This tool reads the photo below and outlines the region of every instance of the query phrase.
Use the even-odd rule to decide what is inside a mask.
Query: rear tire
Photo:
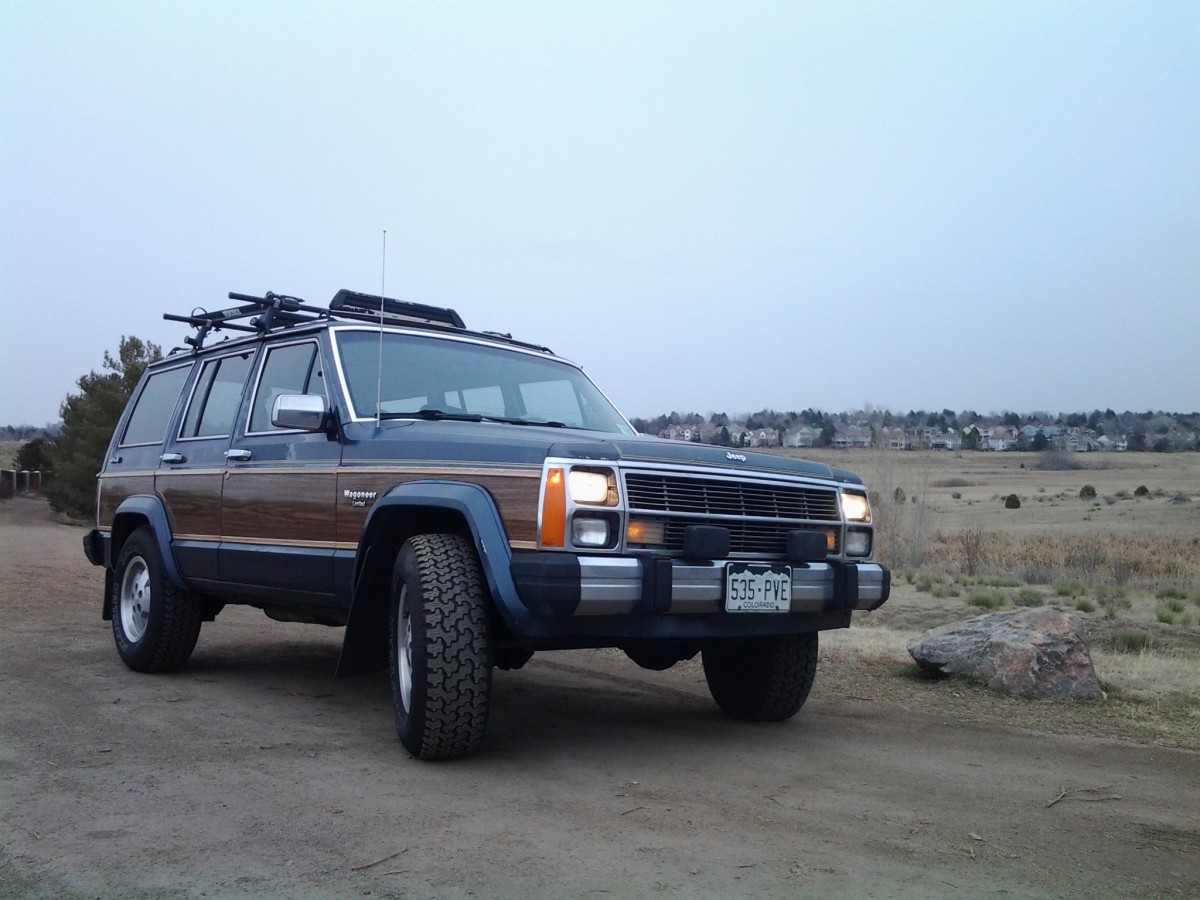
[[[491,642],[485,585],[473,545],[462,536],[448,534],[417,535],[404,543],[394,565],[390,596],[390,668],[396,727],[401,744],[417,759],[428,760],[454,758],[471,754],[481,745],[486,727],[491,681]]]
[[[752,721],[783,721],[796,714],[806,701],[815,678],[818,652],[818,634],[814,633],[725,641],[706,646],[702,655],[704,672],[713,699],[724,712],[734,718]]]
[[[114,573],[111,623],[118,654],[130,669],[147,673],[163,673],[179,669],[188,661],[197,641],[203,616],[202,603],[188,591],[176,588],[165,575],[163,560],[152,531],[146,526],[133,531],[122,547]]]

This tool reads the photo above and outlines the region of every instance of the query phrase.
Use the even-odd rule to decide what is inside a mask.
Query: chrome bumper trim
[[[581,557],[580,562],[581,590],[576,616],[631,614],[643,596],[643,566],[639,559],[624,557]],[[670,613],[712,613],[720,611],[724,585],[725,561],[702,564],[674,563],[672,567],[672,584]],[[822,612],[834,598],[834,567],[828,563],[811,563],[806,566],[793,566],[790,612]],[[885,569],[876,563],[857,563],[858,595],[850,608],[865,610],[875,607],[883,596]]]

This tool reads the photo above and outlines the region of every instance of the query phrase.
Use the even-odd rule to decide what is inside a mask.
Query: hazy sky
[[[0,23],[0,424],[53,422],[64,395],[128,334],[175,347],[187,331],[160,314],[226,306],[227,291],[291,293],[323,305],[340,288],[380,290],[382,230],[388,230],[387,294],[456,308],[472,328],[508,331],[579,361],[625,413],[874,407],[995,410],[1200,409],[1200,2],[769,3],[649,2],[441,3],[4,2]]]

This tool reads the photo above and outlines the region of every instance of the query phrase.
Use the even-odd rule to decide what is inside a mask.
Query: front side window
[[[192,394],[181,435],[182,439],[224,436],[231,434],[252,358],[250,352],[238,355],[207,360],[204,364]]]
[[[528,424],[550,424],[617,434],[633,433],[621,415],[578,368],[549,356],[457,340],[390,333],[373,332],[347,329],[335,332],[340,363],[355,417],[372,418],[378,412],[385,417],[470,418],[497,419]]]
[[[191,366],[183,366],[153,373],[149,376],[132,412],[121,441],[122,446],[142,444],[161,444],[164,438],[184,385],[191,370]]]
[[[325,393],[317,355],[317,345],[312,342],[272,347],[268,352],[256,392],[247,433],[267,432],[276,429],[270,420],[274,402],[279,396],[287,394],[312,394],[324,397]]]

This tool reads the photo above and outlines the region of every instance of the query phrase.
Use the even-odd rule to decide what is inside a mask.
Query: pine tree
[[[96,477],[111,437],[126,404],[147,365],[162,358],[160,346],[134,337],[123,337],[116,358],[105,352],[103,367],[107,372],[103,374],[92,372],[77,379],[79,393],[69,394],[59,409],[64,427],[51,453],[55,479],[45,487],[52,509],[79,517],[89,517],[94,511]]]

